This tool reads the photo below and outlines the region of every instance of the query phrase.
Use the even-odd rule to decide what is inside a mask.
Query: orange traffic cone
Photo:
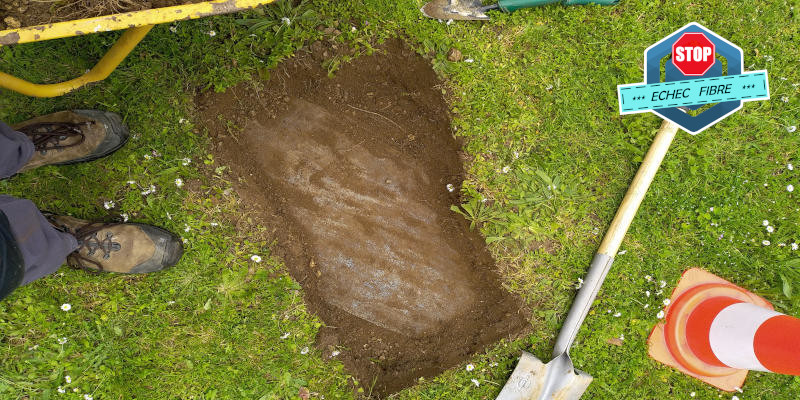
[[[800,374],[800,320],[774,311],[770,303],[750,292],[703,270],[695,268],[685,272],[672,295],[670,304],[666,311],[666,320],[655,327],[648,340],[650,357],[723,390],[734,391],[741,387],[749,370],[754,370],[796,375]]]

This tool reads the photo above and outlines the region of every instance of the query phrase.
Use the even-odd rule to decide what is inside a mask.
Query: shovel
[[[569,354],[569,350],[610,268],[614,258],[631,223],[669,147],[679,128],[676,124],[665,120],[662,125],[635,176],[592,262],[583,284],[572,305],[555,343],[552,360],[546,365],[530,353],[523,352],[518,364],[496,400],[564,400],[579,399],[592,381],[592,376],[575,368]]]
[[[500,0],[495,4],[483,6],[481,0],[432,0],[421,8],[422,13],[429,18],[445,20],[488,20],[487,11],[498,9],[508,13],[524,8],[529,8],[554,3],[561,3],[565,5],[584,5],[588,4],[611,5],[616,4],[619,0]]]

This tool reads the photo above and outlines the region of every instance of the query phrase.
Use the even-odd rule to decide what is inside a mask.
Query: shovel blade
[[[421,8],[421,12],[426,16],[430,18],[444,20],[487,20],[490,18],[481,10],[482,4],[480,0],[433,0],[426,4]]]
[[[574,369],[568,355],[564,354],[545,364],[530,353],[523,352],[518,363],[511,376],[496,399],[497,400],[578,400],[586,390],[594,378],[584,372]]]

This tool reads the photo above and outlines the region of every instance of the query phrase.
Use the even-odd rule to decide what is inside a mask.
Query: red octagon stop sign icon
[[[715,48],[713,43],[702,33],[685,33],[672,45],[672,62],[685,76],[703,76],[711,67],[715,61]]]

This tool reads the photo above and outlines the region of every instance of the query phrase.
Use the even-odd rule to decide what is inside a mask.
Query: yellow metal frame
[[[88,72],[82,76],[68,81],[52,84],[35,84],[4,73],[0,71],[0,87],[33,97],[54,97],[62,95],[90,83],[102,80],[109,76],[115,69],[156,24],[200,18],[208,16],[236,12],[271,3],[277,0],[217,0],[200,3],[160,8],[50,24],[0,31],[0,46],[26,43],[123,29],[127,29],[103,58]]]

